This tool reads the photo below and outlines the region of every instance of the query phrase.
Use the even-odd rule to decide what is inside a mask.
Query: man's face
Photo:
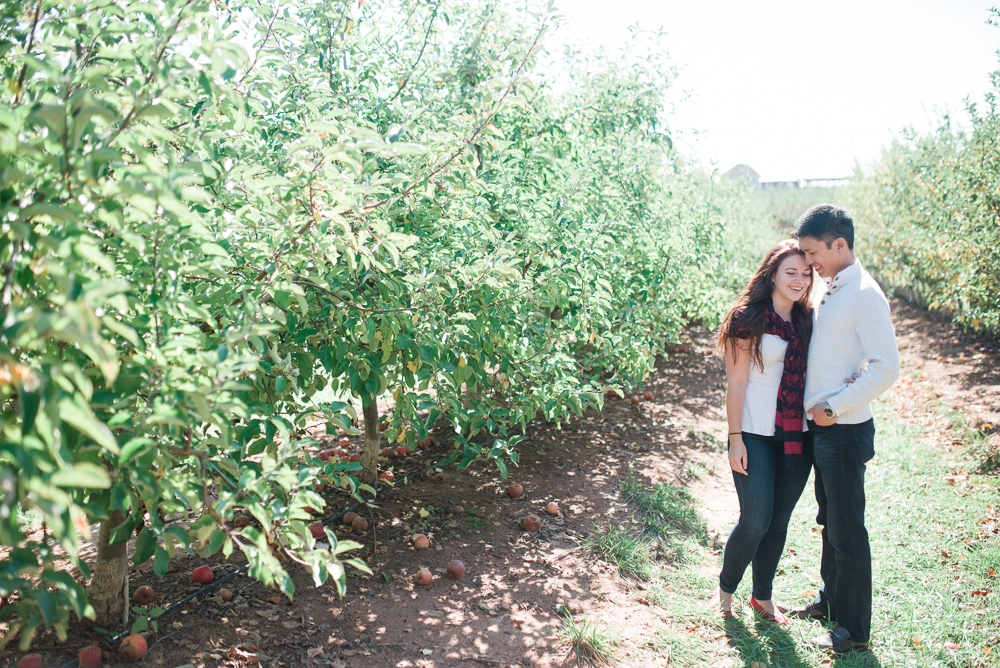
[[[841,238],[832,242],[830,247],[822,240],[811,237],[801,237],[798,241],[800,249],[805,253],[807,260],[820,277],[827,278],[834,276],[841,270],[844,259],[841,255],[840,248],[847,245]]]

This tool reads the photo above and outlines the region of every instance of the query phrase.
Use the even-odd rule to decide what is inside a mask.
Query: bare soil
[[[561,429],[549,423],[531,428],[521,448],[522,460],[507,482],[499,479],[496,468],[432,471],[379,497],[376,509],[367,514],[372,528],[356,538],[366,545],[361,555],[375,574],[350,573],[347,596],[340,600],[331,584],[316,589],[305,570],[293,571],[297,594],[292,602],[241,574],[226,585],[235,598],[225,603],[213,592],[159,622],[158,632],[149,634],[150,649],[141,666],[349,666],[354,667],[545,666],[569,664],[566,648],[559,643],[560,604],[612,627],[623,641],[619,654],[631,665],[656,665],[642,638],[657,622],[656,610],[646,603],[641,585],[623,579],[613,567],[591,557],[580,543],[593,531],[623,522],[631,511],[618,497],[622,479],[630,470],[646,481],[686,486],[697,498],[711,538],[727,536],[739,513],[723,448],[724,369],[706,330],[691,329],[667,359],[660,359],[646,386],[654,399],[609,399],[602,413],[592,412]],[[1000,420],[1000,343],[962,334],[957,328],[920,309],[895,300],[893,307],[909,399],[922,405],[938,397],[968,416],[1000,445],[996,427]],[[156,589],[161,608],[200,588],[189,580],[199,559],[179,555],[162,581],[147,567],[132,572],[131,591],[146,583]],[[63,644],[48,633],[37,640],[33,650],[44,654],[48,666],[63,666],[86,644],[102,644],[107,665],[119,666],[116,653],[98,634],[77,631]],[[450,447],[445,430],[434,433],[436,445],[415,455],[423,467],[445,458]],[[236,552],[227,562],[219,555],[208,561],[218,578],[243,566],[243,557]],[[458,581],[445,574],[446,565],[455,558],[465,563],[466,574]],[[412,577],[425,566],[435,575],[428,587],[416,586]],[[529,513],[541,518],[540,531],[523,531],[519,523]],[[415,551],[411,538],[419,532],[432,539],[431,549]],[[328,518],[346,508],[346,499],[328,496]],[[8,650],[0,655],[0,666],[14,666],[21,654]],[[524,495],[514,500],[506,493],[509,481],[524,485]],[[560,514],[548,516],[545,505],[556,500]]]

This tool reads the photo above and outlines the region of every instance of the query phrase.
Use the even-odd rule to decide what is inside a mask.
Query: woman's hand
[[[732,470],[744,475],[748,475],[746,470],[747,462],[747,452],[745,444],[743,442],[742,434],[729,435],[729,443],[728,456],[730,465]]]

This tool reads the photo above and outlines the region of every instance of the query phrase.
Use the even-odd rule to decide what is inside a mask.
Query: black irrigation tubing
[[[172,604],[155,618],[162,619],[189,602],[208,593],[244,573],[250,568],[248,563],[235,571],[211,583],[199,590],[188,595]],[[361,505],[361,501],[355,501],[353,504],[340,513],[322,521],[325,526],[334,522],[341,521],[345,515]],[[429,466],[422,470],[406,475],[401,482],[406,482],[431,470],[442,466],[443,461],[436,464]],[[110,645],[114,645],[131,633],[123,632],[107,641]],[[78,665],[79,658],[74,658],[59,668],[73,668]],[[544,422],[544,420],[539,420],[529,424],[524,430],[525,431]],[[497,441],[501,437],[496,437],[491,440],[487,440],[484,445]],[[216,469],[224,478],[224,474]],[[147,620],[152,618],[147,616]]]

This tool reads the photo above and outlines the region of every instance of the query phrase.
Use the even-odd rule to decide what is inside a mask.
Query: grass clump
[[[631,577],[646,581],[653,576],[655,565],[650,544],[641,537],[633,535],[624,527],[615,526],[603,531],[597,526],[584,540],[584,544],[590,552],[617,567],[624,577]]]
[[[705,540],[707,536],[706,526],[696,510],[697,501],[686,489],[675,487],[667,483],[644,486],[630,470],[623,483],[621,496],[638,510],[646,530],[660,539],[672,541],[678,536],[693,536],[700,540]]]
[[[568,612],[564,615],[563,624],[560,634],[560,643],[569,647],[570,651],[576,658],[578,664],[607,665],[615,662],[614,648],[616,644],[616,640],[610,629],[596,622],[592,622],[584,615],[583,620],[577,623]]]

